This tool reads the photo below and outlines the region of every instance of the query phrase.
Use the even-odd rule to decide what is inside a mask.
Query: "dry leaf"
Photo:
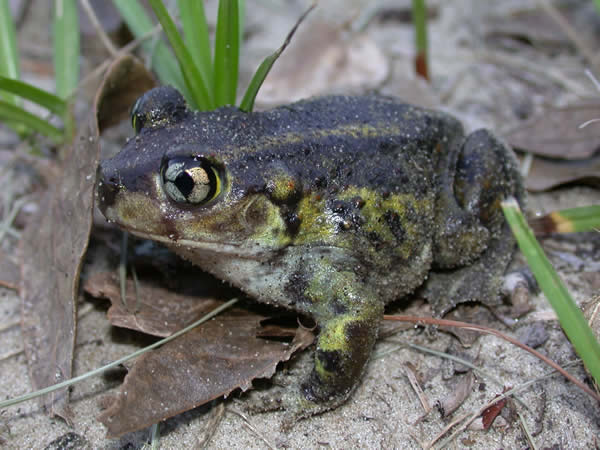
[[[227,315],[219,316],[156,350],[140,357],[127,376],[112,406],[97,417],[108,429],[109,438],[137,430],[196,407],[240,388],[244,391],[251,387],[253,379],[269,377],[274,374],[277,363],[289,359],[293,352],[311,344],[312,340],[302,327],[291,344],[256,338],[260,322],[264,317],[241,310],[233,310]]]
[[[214,298],[205,298],[177,293],[159,286],[153,286],[139,279],[137,291],[138,299],[136,299],[136,289],[132,280],[127,280],[126,295],[126,305],[121,300],[120,288],[117,276],[112,273],[96,273],[85,282],[84,290],[94,297],[108,298],[112,304],[108,312],[108,318],[112,325],[139,331],[156,336],[165,337],[192,323],[225,302]]]
[[[356,34],[348,35],[337,26],[321,22],[314,22],[291,42],[288,48],[279,59],[267,77],[257,97],[257,102],[262,107],[285,103],[325,93],[354,91],[376,87],[384,81],[389,71],[389,65],[385,56],[373,41],[365,35]]]
[[[526,187],[529,191],[536,192],[548,190],[562,185],[575,182],[600,187],[600,155],[586,160],[565,161],[561,161],[538,158],[534,159],[526,179]]]
[[[475,378],[470,370],[466,375],[458,377],[458,381],[453,386],[449,395],[437,401],[436,400],[436,405],[442,417],[446,417],[450,415],[464,403],[472,391],[475,380]]]
[[[53,184],[43,200],[43,206],[24,231],[21,241],[22,265],[21,269],[22,329],[32,383],[35,389],[45,387],[71,377],[73,350],[75,338],[75,309],[82,259],[87,248],[92,219],[93,197],[99,150],[99,132],[98,123],[119,119],[128,113],[128,109],[120,109],[107,99],[131,99],[148,89],[152,83],[152,79],[142,64],[127,55],[113,64],[97,93],[91,116],[79,131],[69,155],[64,162],[62,174]],[[70,415],[67,406],[68,398],[67,389],[55,392],[42,399],[42,404],[50,407],[50,412],[68,420]]]
[[[529,8],[513,14],[508,14],[493,17],[485,21],[484,25],[486,38],[491,41],[496,41],[503,38],[508,38],[518,42],[527,42],[537,47],[544,46],[552,47],[555,51],[558,46],[568,47],[572,44],[567,37],[553,19],[538,8],[531,9]]]
[[[503,398],[486,409],[484,411],[482,414],[483,429],[487,430],[493,423],[495,419],[501,412],[507,403],[507,399]]]
[[[552,158],[569,159],[582,159],[591,157],[600,146],[600,123],[591,123],[583,128],[579,127],[591,119],[600,118],[600,101],[574,104],[566,107],[549,109],[518,126],[505,134],[507,141],[515,148],[528,151],[535,154]]]

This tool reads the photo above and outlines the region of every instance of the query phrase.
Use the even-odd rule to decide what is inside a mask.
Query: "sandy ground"
[[[166,421],[161,427],[160,448],[401,448],[419,448],[430,441],[454,419],[478,409],[506,387],[514,387],[547,374],[550,369],[534,357],[491,335],[480,338],[470,349],[457,346],[454,338],[444,333],[410,329],[379,342],[363,381],[348,403],[331,412],[298,423],[288,432],[281,431],[282,413],[249,415],[244,412],[245,395],[238,395]],[[432,84],[427,88],[412,77],[412,28],[391,10],[406,10],[411,2],[369,2],[369,7],[389,8],[388,19],[371,22],[362,34],[343,34],[338,49],[322,57],[318,64],[334,63],[357,76],[340,77],[340,85],[327,85],[327,74],[316,80],[298,78],[295,85],[274,80],[262,105],[287,95],[300,86],[323,92],[343,91],[362,92],[366,86],[422,104],[441,107],[460,116],[469,130],[483,125],[503,132],[518,121],[518,111],[535,111],[550,103],[563,104],[585,95],[597,96],[583,74],[584,67],[566,38],[557,43],[540,42],[536,49],[525,46],[507,53],[505,41],[488,36],[490,20],[508,21],[508,12],[535,6],[535,2],[458,0],[428,2],[433,14],[430,33]],[[597,448],[600,416],[596,403],[561,377],[556,376],[539,381],[520,393],[514,407],[523,419],[505,413],[489,431],[469,430],[461,432],[447,448],[530,448],[523,426],[527,427],[537,448]],[[119,385],[115,377],[104,376],[80,383],[72,389],[72,406],[75,418],[72,427],[57,419],[49,419],[32,401],[5,409],[0,417],[1,448],[95,449],[140,448],[147,442],[148,429],[113,440],[105,439],[105,429],[97,420],[100,399]],[[105,317],[106,304],[81,297],[74,375],[88,371],[138,348],[134,334],[112,328]],[[599,292],[600,234],[591,234],[544,240],[545,247],[578,302],[586,301]],[[248,51],[242,64],[246,79],[261,58],[280,41],[307,3],[296,1],[283,8],[276,1],[248,1]],[[4,346],[0,358],[0,391],[5,399],[30,391],[19,326],[20,302],[14,292],[0,288],[0,332]],[[462,376],[447,377],[452,368],[449,361],[406,347],[406,341],[441,351],[455,349],[487,374],[477,374],[468,400],[449,418],[441,418],[436,409],[427,416],[406,375],[406,363],[415,367],[426,395],[432,404],[454,393]],[[524,337],[535,330],[544,336],[537,349],[563,365],[577,359],[541,294],[531,298],[536,309],[518,322],[511,334]],[[599,202],[598,190],[576,187],[532,196],[528,204],[533,213]],[[336,26],[368,15],[362,1],[339,1],[326,2],[306,26]],[[587,377],[579,363],[568,369],[581,380]],[[102,251],[93,247],[90,259],[101,258]],[[557,50],[550,59],[546,45],[554,45]],[[541,68],[551,69],[554,78],[543,75]],[[559,76],[570,81],[561,85],[555,78]],[[6,237],[2,247],[14,248]],[[5,138],[2,151],[11,149]],[[364,53],[352,56],[356,46]],[[392,310],[402,312],[401,303]],[[213,4],[207,14],[213,17]]]

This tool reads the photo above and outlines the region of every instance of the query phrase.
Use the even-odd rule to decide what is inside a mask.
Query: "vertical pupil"
[[[182,194],[187,198],[192,191],[194,187],[194,181],[188,173],[184,171],[177,176],[174,183]]]

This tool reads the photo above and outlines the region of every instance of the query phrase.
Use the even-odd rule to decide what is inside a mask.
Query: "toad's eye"
[[[131,109],[130,116],[132,127],[136,133],[136,134],[140,132],[144,124],[145,119],[142,113],[142,108],[144,100],[144,96],[138,98]]]
[[[186,103],[182,95],[175,89],[169,86],[163,86],[153,89],[145,93],[137,99],[131,110],[131,118],[132,126],[138,135],[143,128],[169,125],[184,119],[187,113]]]
[[[176,157],[162,161],[161,176],[164,189],[168,196],[174,201],[178,203],[186,203],[192,205],[202,205],[207,203],[214,199],[220,194],[222,187],[222,182],[219,169],[205,159],[200,157]]]

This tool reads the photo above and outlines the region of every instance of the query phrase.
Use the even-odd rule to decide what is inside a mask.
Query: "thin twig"
[[[461,422],[465,420],[472,414],[468,412],[456,418],[445,426],[429,443],[423,444],[423,448],[429,449],[439,440],[453,428]]]
[[[247,417],[242,412],[230,407],[226,410],[237,415],[243,419],[244,425],[265,443],[270,449],[275,450],[276,447],[271,444],[264,436],[263,434],[258,431]]]
[[[4,220],[0,224],[0,241],[3,239],[5,234],[8,233],[11,228],[13,222],[19,212],[28,199],[29,198],[23,197],[16,200],[13,204],[11,209]]]
[[[517,414],[519,418],[519,422],[521,427],[532,450],[537,450],[537,446],[536,446],[530,431],[522,415],[518,410]]]
[[[17,327],[21,325],[21,319],[17,319],[5,324],[0,325],[0,333],[7,331],[13,328]]]
[[[81,79],[77,87],[70,95],[69,99],[75,95],[86,84],[102,75],[116,58],[126,54],[130,53],[148,39],[161,32],[162,32],[162,28],[159,23],[154,28],[138,38],[132,41],[120,49],[118,51],[114,58],[108,58],[94,70]]]
[[[10,359],[19,355],[24,352],[24,348],[20,348],[22,349],[15,350],[4,355],[0,356],[0,361],[2,361]]]
[[[113,44],[110,38],[105,32],[88,0],[80,0],[81,5],[102,43],[112,57],[115,58],[118,53],[117,49]]]
[[[150,438],[151,450],[158,450],[160,447],[160,423],[155,423],[151,426],[150,433]]]
[[[212,407],[208,419],[205,424],[204,428],[198,439],[196,448],[202,449],[206,447],[210,442],[217,430],[219,425],[223,418],[225,413],[225,406],[223,402],[219,402],[217,405]]]
[[[430,413],[432,409],[429,399],[423,390],[419,382],[415,373],[414,367],[409,363],[405,363],[404,366],[405,372],[412,387],[417,396],[420,401],[426,416]]]

